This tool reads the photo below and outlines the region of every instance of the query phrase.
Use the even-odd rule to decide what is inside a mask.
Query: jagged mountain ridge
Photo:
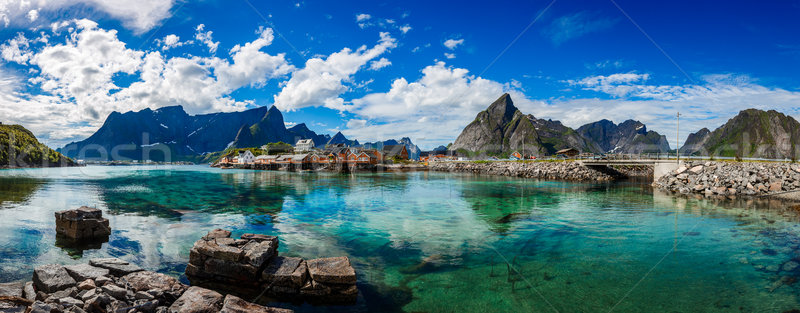
[[[706,129],[700,131],[689,136],[681,152],[694,155],[732,157],[741,157],[779,159],[797,159],[800,155],[800,123],[792,117],[774,110],[767,111],[756,109],[747,109],[740,112],[721,126],[710,132]]]
[[[645,153],[667,153],[670,149],[668,142],[665,136],[659,134],[653,131],[648,131],[645,125],[639,121],[631,120],[626,120],[618,125],[607,119],[598,121],[578,127],[577,131],[580,135],[597,144],[602,152],[630,154]]]
[[[318,135],[304,125],[286,129],[281,112],[276,108],[261,107],[239,112],[196,115],[192,116],[186,113],[182,106],[171,106],[156,110],[146,109],[137,112],[111,113],[101,127],[90,137],[82,141],[71,143],[58,150],[69,157],[84,159],[103,160],[121,160],[126,159],[141,160],[148,159],[156,161],[179,160],[219,151],[232,147],[256,147],[271,142],[281,141],[294,144],[298,139],[314,138],[316,145],[324,145],[331,138],[327,135]],[[316,140],[325,140],[322,144],[317,143]]]
[[[486,110],[478,113],[474,121],[468,124],[449,149],[452,150],[479,154],[492,155],[507,154],[515,151],[519,151],[527,155],[539,156],[552,154],[561,149],[573,147],[583,152],[599,152],[600,148],[594,143],[581,136],[577,132],[558,121],[538,119],[531,115],[525,115],[515,107],[509,94],[504,94],[490,105]]]

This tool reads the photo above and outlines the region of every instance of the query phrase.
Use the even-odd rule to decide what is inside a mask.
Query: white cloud
[[[349,128],[361,128],[366,126],[367,122],[366,120],[360,119],[351,119],[346,123],[346,127]]]
[[[32,22],[36,21],[37,20],[39,15],[38,10],[30,10],[27,15],[28,19]]]
[[[141,0],[137,1],[115,0],[2,0],[0,4],[0,21],[7,27],[13,24],[29,23],[36,20],[45,12],[52,12],[60,14],[66,8],[83,5],[97,9],[111,17],[122,21],[124,26],[140,34],[153,28],[171,15],[170,10],[174,4],[175,0]]]
[[[459,40],[453,39],[447,39],[443,44],[445,47],[451,50],[453,50],[460,45],[461,45],[464,43],[464,39],[457,39]]]
[[[371,19],[372,16],[369,14],[365,14],[364,13],[356,15],[356,21],[358,22],[362,22]]]
[[[384,57],[385,58],[380,58],[379,60],[375,60],[370,62],[370,70],[378,70],[391,65],[392,63],[388,59]]]
[[[205,26],[204,24],[199,24],[196,28],[195,39],[199,42],[205,44],[208,48],[210,53],[215,54],[218,47],[219,42],[214,42],[212,38],[212,31],[204,32]]]
[[[407,33],[413,28],[409,25],[404,25],[399,28],[401,32],[405,34],[406,33]]]
[[[73,21],[65,40],[59,43],[29,40],[20,35],[0,46],[3,58],[8,61],[31,66],[29,84],[41,90],[41,94],[27,94],[25,84],[5,85],[5,90],[11,90],[0,102],[4,109],[0,111],[0,119],[24,122],[44,131],[44,137],[66,141],[98,127],[111,111],[126,111],[182,104],[189,113],[198,113],[243,110],[253,101],[232,99],[230,93],[247,86],[258,88],[272,79],[283,77],[294,69],[285,59],[285,54],[271,55],[260,50],[272,43],[274,37],[271,29],[259,29],[257,38],[250,42],[234,46],[228,53],[230,60],[226,58],[193,56],[167,58],[158,51],[146,52],[127,48],[125,43],[118,39],[116,31],[99,28],[96,23],[88,20]],[[114,77],[126,75],[134,80],[128,87],[116,86]],[[14,76],[16,81],[25,82],[22,78]],[[39,127],[38,124],[50,124],[50,127]]]
[[[285,85],[278,95],[274,96],[274,103],[281,110],[294,110],[306,107],[321,106],[338,110],[344,110],[344,100],[339,96],[348,90],[344,83],[351,80],[351,76],[360,70],[370,61],[396,46],[396,40],[387,33],[381,32],[379,43],[370,49],[363,45],[354,51],[348,48],[332,54],[326,58],[316,57],[308,60],[304,68],[293,72],[291,78]]]
[[[444,56],[448,59],[452,59],[456,58],[456,55],[453,53],[444,53]]]
[[[162,39],[158,40],[162,47],[162,50],[166,50],[182,46],[186,44],[191,44],[192,42],[193,41],[186,42],[182,42],[180,41],[180,37],[174,34],[171,34],[166,36]]]

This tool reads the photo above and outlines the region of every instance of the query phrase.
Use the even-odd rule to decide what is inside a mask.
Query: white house
[[[315,145],[312,139],[301,139],[296,143],[295,150],[297,152],[302,152],[309,151],[315,147]]]
[[[239,152],[238,160],[238,164],[250,164],[254,163],[255,159],[255,158],[251,151],[247,150],[246,150]]]

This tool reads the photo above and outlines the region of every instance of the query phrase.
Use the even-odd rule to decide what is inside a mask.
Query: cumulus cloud
[[[228,51],[228,58],[191,56],[169,58],[156,51],[141,51],[129,48],[117,36],[117,31],[99,28],[95,22],[88,20],[78,20],[70,23],[69,30],[62,42],[30,40],[21,34],[0,46],[1,55],[5,61],[30,65],[29,84],[41,90],[41,94],[27,94],[25,84],[4,87],[9,93],[1,101],[5,112],[0,111],[0,118],[33,124],[48,123],[53,125],[45,130],[44,137],[62,140],[72,139],[88,129],[96,129],[111,111],[125,111],[176,105],[183,105],[189,113],[243,110],[253,102],[231,98],[230,93],[244,87],[261,87],[271,79],[283,77],[294,69],[286,60],[284,54],[271,55],[261,50],[272,44],[274,37],[272,29],[259,29],[253,41],[237,45]],[[133,82],[126,86],[118,86],[115,78],[121,75],[132,78]],[[42,121],[37,122],[15,111],[30,112]],[[165,42],[179,42],[167,36]],[[16,77],[20,82],[26,80]]]
[[[461,45],[464,43],[464,39],[447,39],[443,44],[445,47],[451,50],[453,50],[460,45]]]
[[[294,110],[306,107],[317,107],[321,106],[338,110],[345,110],[344,100],[339,96],[349,89],[344,83],[352,81],[352,75],[364,67],[367,63],[391,49],[397,46],[396,40],[387,33],[382,32],[378,43],[373,47],[362,46],[354,51],[349,48],[345,48],[324,58],[318,57],[310,59],[306,62],[305,67],[292,73],[291,79],[287,81],[278,95],[274,96],[274,104],[281,110]]]
[[[369,14],[362,14],[364,13],[356,15],[356,21],[358,22],[362,22],[371,19],[372,16]]]
[[[166,50],[182,46],[193,43],[193,41],[182,42],[180,41],[180,37],[174,34],[170,34],[161,39],[156,40],[158,44],[160,44],[162,48],[162,50]]]
[[[214,42],[212,38],[212,31],[205,31],[204,33],[205,25],[200,23],[196,28],[195,38],[198,42],[202,43],[208,47],[210,53],[215,54],[218,47],[219,42]]]
[[[370,63],[370,70],[378,70],[391,65],[392,63],[387,58],[383,57],[378,60],[372,61]]]
[[[142,0],[136,1],[114,0],[5,0],[0,2],[0,21],[7,27],[12,24],[30,23],[36,20],[45,12],[59,12],[63,9],[75,6],[88,6],[106,14],[111,17],[122,21],[124,26],[138,33],[146,32],[171,16],[170,10],[174,4],[175,0]]]
[[[453,53],[444,53],[444,56],[448,59],[452,59],[456,58],[456,55]]]

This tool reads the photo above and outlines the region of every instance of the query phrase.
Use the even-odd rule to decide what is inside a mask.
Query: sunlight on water
[[[0,282],[30,279],[34,266],[50,263],[74,264],[99,256],[115,256],[130,260],[146,268],[181,276],[193,242],[207,231],[217,227],[233,230],[235,235],[251,232],[279,235],[281,253],[308,258],[349,255],[359,275],[360,298],[356,307],[324,307],[279,305],[305,311],[509,312],[532,311],[588,312],[689,311],[782,311],[800,307],[795,281],[800,274],[800,234],[796,216],[785,212],[781,203],[734,202],[683,198],[654,194],[641,183],[600,184],[555,182],[433,173],[347,175],[220,170],[198,167],[94,167],[63,169],[10,170],[0,172]],[[58,247],[55,237],[53,212],[83,205],[98,206],[110,220],[112,232],[109,242],[96,249],[78,250]]]

